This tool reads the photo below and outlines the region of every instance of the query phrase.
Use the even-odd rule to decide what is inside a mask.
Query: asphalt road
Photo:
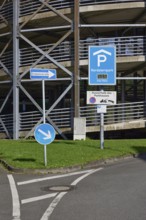
[[[134,159],[128,159],[121,162],[103,167],[89,170],[85,170],[63,175],[50,175],[14,174],[6,173],[0,170],[0,220],[48,220],[46,219],[54,220],[146,220],[146,160],[144,159]]]

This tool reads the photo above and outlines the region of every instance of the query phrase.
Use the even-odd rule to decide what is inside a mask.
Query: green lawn
[[[119,140],[105,140],[105,146],[103,150],[100,149],[100,140],[93,140],[87,139],[86,141],[56,140],[52,143],[47,146],[47,164],[48,162],[47,168],[51,168],[66,167],[76,165],[82,165],[86,164],[90,162],[104,159],[111,158],[140,153],[146,152],[146,139],[133,139],[127,140],[129,139]],[[18,141],[10,140],[0,140],[0,158],[6,161],[10,165],[16,168],[45,168],[44,163],[44,146],[39,144],[33,140],[27,140],[23,141],[23,140]]]

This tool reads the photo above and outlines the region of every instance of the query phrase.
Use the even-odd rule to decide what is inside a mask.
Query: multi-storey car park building
[[[99,86],[88,86],[88,47],[91,45],[116,45],[117,78],[117,82],[116,86],[103,86],[104,91],[117,91],[117,105],[108,107],[107,113],[105,115],[105,129],[113,130],[117,129],[140,128],[145,128],[146,75],[145,73],[146,63],[145,27],[146,25],[146,0],[38,0],[0,0],[0,131],[1,137],[5,137],[17,139],[22,136],[26,138],[33,134],[35,127],[43,121],[42,96],[42,81],[30,80],[30,69],[35,68],[56,69],[57,73],[57,78],[53,80],[49,80],[45,81],[45,90],[46,120],[53,125],[57,133],[66,139],[66,132],[70,131],[74,132],[74,127],[78,126],[80,122],[74,123],[74,118],[86,118],[86,131],[95,131],[99,129],[99,116],[96,111],[96,106],[90,106],[86,104],[86,90],[100,90]]]

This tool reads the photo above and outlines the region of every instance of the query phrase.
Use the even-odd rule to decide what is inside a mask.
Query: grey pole
[[[19,65],[19,42],[18,33],[19,21],[18,23],[19,17],[19,0],[13,0],[13,139],[19,139],[19,90],[17,82],[18,77],[19,73],[19,69],[18,71]]]
[[[79,25],[80,21],[79,14],[79,0],[74,0],[74,39],[75,49],[74,66],[74,117],[80,117],[80,87],[79,74],[80,76],[79,69],[79,37]]]
[[[45,80],[42,80],[42,97],[43,111],[43,123],[45,124],[46,123],[45,114]],[[44,145],[44,161],[46,167],[47,165],[47,147],[48,146]]]
[[[43,123],[45,124],[46,123],[45,114],[45,80],[42,80],[42,97],[43,111]]]
[[[100,113],[100,148],[103,149],[104,149],[104,113]],[[102,85],[101,87],[101,91],[105,91],[102,89]]]
[[[91,27],[89,28],[98,27],[102,27],[100,28],[109,27],[145,27],[146,25],[146,24],[80,24],[81,29],[82,28],[83,28],[87,27],[85,28]]]
[[[103,149],[104,149],[104,113],[100,113],[100,148]]]

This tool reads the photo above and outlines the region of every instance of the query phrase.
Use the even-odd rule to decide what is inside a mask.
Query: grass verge
[[[129,139],[119,140],[105,140],[104,145],[105,145],[103,150],[100,149],[100,140],[88,140],[83,141],[76,141],[56,140],[52,143],[47,146],[47,168],[54,168],[67,167],[77,165],[84,165],[90,162],[112,158],[124,156],[133,154],[144,153],[146,152],[146,139],[133,139],[127,140]],[[44,146],[39,144],[33,140],[24,140],[26,141],[21,140],[17,141],[13,140],[0,140],[0,158],[6,161],[10,165],[16,168],[23,168],[38,169],[45,168],[44,163]]]

